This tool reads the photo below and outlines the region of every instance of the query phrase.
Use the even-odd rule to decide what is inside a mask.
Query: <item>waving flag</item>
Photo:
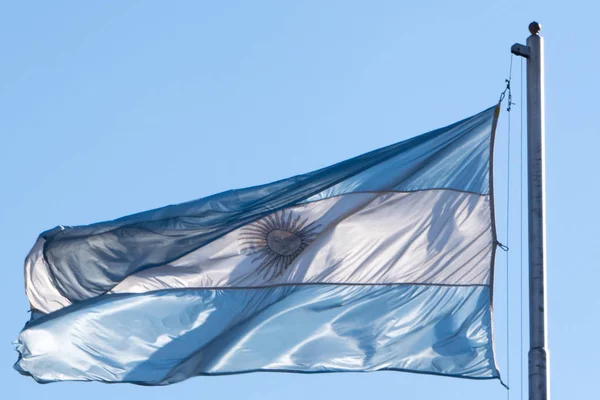
[[[496,243],[491,192],[491,159],[497,106],[460,122],[311,173],[252,188],[229,191],[198,200],[86,226],[58,227],[41,234],[25,262],[25,282],[33,316],[16,340],[19,357],[15,369],[40,381],[85,380],[163,385],[195,376],[261,371],[314,372],[396,370],[480,379],[499,378],[493,351],[491,324],[491,284]]]

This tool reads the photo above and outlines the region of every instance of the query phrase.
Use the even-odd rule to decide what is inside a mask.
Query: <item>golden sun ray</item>
[[[258,263],[256,271],[262,275],[267,281],[283,274],[286,269],[294,260],[316,237],[321,226],[313,222],[308,223],[308,218],[303,218],[299,215],[294,215],[293,211],[282,210],[256,221],[242,229],[239,238],[240,253],[254,257],[251,263]]]

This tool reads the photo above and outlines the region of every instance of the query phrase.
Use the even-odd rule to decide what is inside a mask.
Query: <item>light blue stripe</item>
[[[126,277],[136,272],[173,261],[238,228],[279,209],[297,204],[303,201],[358,191],[449,189],[486,194],[488,190],[490,142],[494,111],[494,106],[474,116],[452,125],[360,156],[317,171],[257,187],[226,192],[190,202],[161,208],[126,217],[113,221],[78,227],[59,227],[41,234],[45,239],[44,254],[55,287],[70,301],[80,301],[105,293]]]
[[[361,172],[335,185],[308,199],[310,201],[327,198],[347,193],[390,190],[403,191],[414,191],[430,189],[451,189],[487,195],[489,191],[489,177],[490,135],[494,107],[480,114],[455,125],[434,140],[407,148],[393,157]]]
[[[203,290],[171,290],[141,294],[107,295],[74,305],[35,320],[19,336],[18,350],[21,356],[14,368],[41,381],[68,380],[97,380],[111,382],[131,382],[154,385],[173,383],[196,375],[239,373],[253,371],[317,372],[399,370],[480,379],[497,378],[491,339],[490,292],[486,286],[453,287],[406,285],[346,286],[324,285],[309,285],[253,289]]]

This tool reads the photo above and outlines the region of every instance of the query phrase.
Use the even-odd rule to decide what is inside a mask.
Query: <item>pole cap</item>
[[[533,35],[538,35],[541,30],[541,24],[535,21],[534,21],[530,23],[528,28],[532,36]]]

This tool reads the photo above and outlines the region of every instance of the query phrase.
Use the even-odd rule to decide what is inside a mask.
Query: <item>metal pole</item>
[[[544,44],[543,39],[539,34],[541,26],[538,22],[532,22],[529,26],[530,34],[526,46],[515,44],[510,51],[516,54],[527,58],[527,99],[528,171],[529,275],[529,308],[530,330],[529,371],[529,400],[550,400],[549,381],[549,365],[547,343],[547,328],[546,268],[545,196],[545,139],[544,58]]]

